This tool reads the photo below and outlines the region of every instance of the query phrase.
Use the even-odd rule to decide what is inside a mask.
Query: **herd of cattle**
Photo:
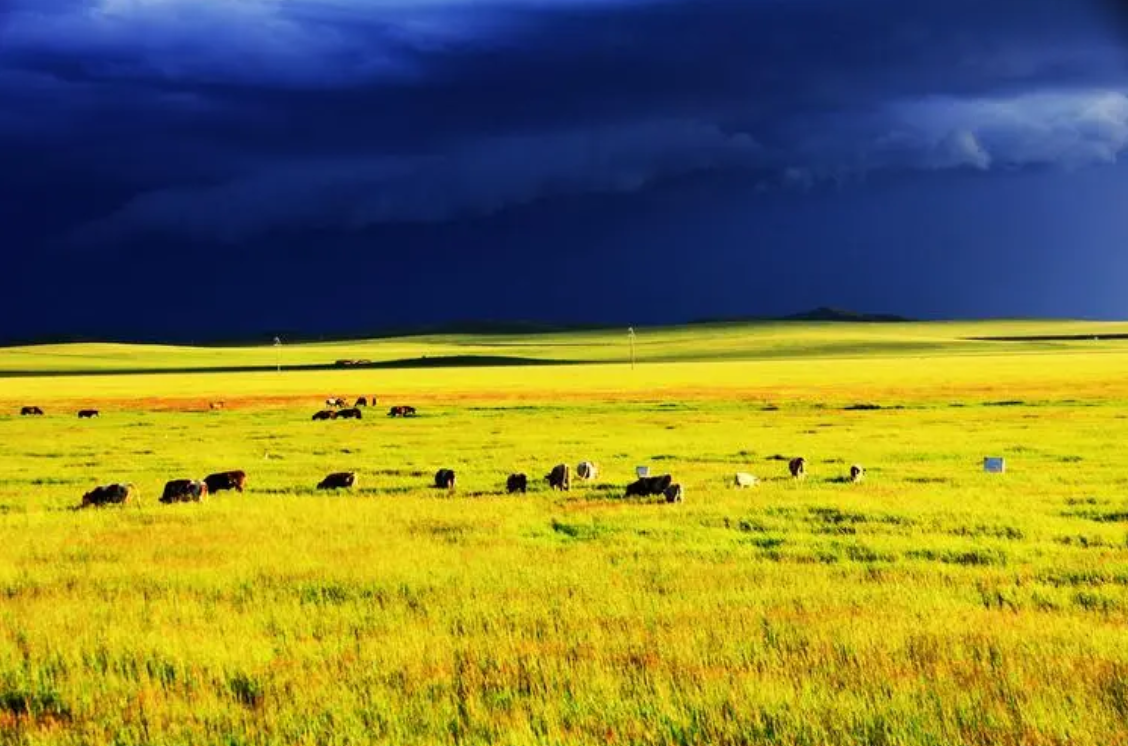
[[[176,479],[166,483],[159,502],[166,504],[202,501],[207,495],[227,490],[245,491],[248,477],[242,469],[212,474],[202,480]],[[640,471],[637,480],[626,487],[625,497],[643,497],[660,496],[670,503],[682,502],[685,490],[668,474],[653,476]],[[97,487],[83,496],[80,508],[127,504],[139,499],[139,490],[131,483],[116,483]],[[362,419],[361,408],[376,403],[376,397],[361,397],[350,407],[345,399],[339,397],[326,400],[326,409],[314,414],[313,420],[346,419]],[[315,486],[320,490],[351,489],[357,485],[357,472],[336,472],[328,475]],[[571,490],[572,470],[568,464],[557,464],[544,478],[551,490],[566,491]],[[433,487],[453,492],[456,485],[456,472],[444,467],[435,473]],[[525,473],[513,473],[505,480],[508,494],[527,493],[529,481]],[[592,461],[582,461],[576,467],[575,474],[581,481],[588,482],[598,478],[598,468]],[[807,471],[807,460],[799,456],[788,461],[789,474],[795,479],[805,479]],[[746,472],[736,472],[733,482],[737,488],[755,487],[760,479]],[[416,416],[416,408],[409,406],[393,406],[388,413],[389,418]],[[857,484],[865,478],[865,468],[856,464],[850,467],[848,481]],[[24,406],[19,413],[23,416],[41,416],[45,413],[39,406]],[[83,409],[78,412],[78,418],[85,419],[99,417],[97,409]],[[211,409],[222,408],[213,403]]]
[[[350,407],[345,399],[341,397],[331,398],[325,401],[326,408],[317,412],[312,416],[312,420],[319,421],[341,419],[363,419],[362,408],[368,407],[370,402],[374,407],[377,402],[376,396],[368,397],[362,396]],[[390,407],[387,417],[413,417],[417,415],[416,407],[400,405]]]

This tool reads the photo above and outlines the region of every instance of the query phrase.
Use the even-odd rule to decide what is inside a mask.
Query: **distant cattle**
[[[563,491],[570,491],[570,467],[566,464],[559,464],[553,468],[549,474],[545,477],[549,484],[551,489]]]
[[[398,405],[390,408],[388,415],[390,417],[401,417],[416,416],[417,413],[415,407],[409,406]]]
[[[354,487],[357,481],[357,477],[355,472],[339,472],[330,474],[326,477],[317,485],[317,489],[325,490],[336,489],[346,489]]]
[[[527,476],[523,473],[510,474],[507,480],[507,492],[510,494],[519,493],[523,494],[527,492]]]
[[[214,401],[209,403],[209,409],[214,411],[215,410],[220,410],[224,408],[225,404],[223,401]]]
[[[42,416],[44,413],[40,407],[36,406],[25,406],[21,408],[20,415],[23,416]]]
[[[245,490],[247,477],[245,472],[241,470],[230,471],[218,473],[207,476],[204,480],[209,493],[213,494],[221,491],[230,490],[235,490],[241,493]]]
[[[363,419],[362,411],[358,408],[355,408],[343,409],[337,413],[337,418],[344,419]]]
[[[796,479],[803,479],[806,475],[806,459],[802,457],[794,458],[789,461],[789,471],[792,477]]]
[[[435,475],[435,487],[441,489],[454,490],[456,479],[455,471],[448,469],[439,469]]]
[[[335,408],[339,408],[347,406],[346,399],[339,397],[327,399],[325,402],[326,407]]]
[[[369,406],[370,401],[372,405],[376,405],[376,397],[374,396],[370,398],[363,396],[357,399],[353,407],[365,407]]]
[[[208,495],[208,487],[206,482],[186,479],[167,481],[159,502],[166,504],[185,502],[200,502]]]
[[[664,475],[640,478],[626,488],[626,497],[637,496],[643,497],[657,495],[664,495],[666,490],[672,485],[672,476],[668,474]]]
[[[865,467],[856,464],[851,466],[849,480],[853,483],[861,483],[864,479],[866,474]]]
[[[83,496],[81,506],[82,508],[91,507],[99,507],[107,505],[120,505],[139,500],[140,493],[133,484],[122,484],[118,483],[97,487]]]
[[[316,421],[331,420],[336,419],[338,412],[331,410],[323,410],[313,414],[312,420]]]
[[[99,411],[95,409],[84,409],[77,412],[78,419],[87,419],[99,417],[100,415]]]
[[[581,480],[588,481],[596,479],[598,475],[598,469],[595,464],[589,461],[584,461],[577,464],[576,473]]]
[[[681,484],[672,484],[664,490],[663,493],[668,503],[679,503],[683,501],[683,490]]]
[[[758,481],[757,477],[751,474],[742,472],[739,472],[735,474],[734,482],[736,487],[740,488],[753,487],[757,485]]]

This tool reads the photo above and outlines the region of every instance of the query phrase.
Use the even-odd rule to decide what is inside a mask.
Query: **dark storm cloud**
[[[155,230],[237,241],[269,230],[311,227],[349,230],[387,223],[448,221],[574,194],[634,192],[685,176],[738,170],[767,188],[859,179],[875,171],[1084,165],[1115,160],[1128,142],[1128,112],[1119,39],[1108,31],[1107,8],[1078,0],[950,0],[922,5],[893,0],[534,0],[371,2],[356,0],[15,0],[0,31],[0,104],[0,138],[56,154],[61,143],[70,154],[58,167],[74,181],[101,179],[122,195],[117,208],[86,222],[77,234],[85,241],[114,240]]]

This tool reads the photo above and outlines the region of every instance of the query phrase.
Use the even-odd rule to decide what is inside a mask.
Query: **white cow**
[[[758,484],[758,478],[750,473],[739,472],[735,474],[734,483],[737,488],[753,487]]]

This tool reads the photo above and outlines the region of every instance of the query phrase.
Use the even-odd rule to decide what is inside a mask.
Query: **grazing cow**
[[[313,414],[312,420],[316,421],[331,420],[336,419],[338,412],[331,410],[323,410]]]
[[[864,480],[866,472],[863,466],[855,464],[851,466],[849,480],[853,483],[859,483]]]
[[[200,502],[208,495],[208,487],[206,482],[186,479],[167,481],[160,499],[161,503],[167,504],[183,502]]]
[[[523,494],[527,493],[527,476],[523,473],[510,474],[507,480],[507,493],[512,494],[519,492]]]
[[[245,472],[241,470],[230,471],[218,473],[207,476],[204,481],[210,494],[214,494],[221,491],[230,490],[235,490],[241,493],[245,490],[247,477]]]
[[[95,409],[86,409],[78,411],[77,415],[79,419],[87,419],[99,417],[100,415],[99,411]]]
[[[683,487],[679,484],[672,484],[663,491],[667,503],[679,503],[683,501]]]
[[[453,491],[455,487],[456,476],[454,471],[449,469],[439,469],[435,475],[435,487],[441,489],[445,489]]]
[[[389,417],[401,417],[416,416],[416,409],[411,406],[398,405],[391,408],[388,414]]]
[[[576,471],[577,476],[584,481],[594,480],[598,475],[598,470],[595,464],[589,461],[583,461],[578,464]]]
[[[340,396],[335,398],[330,398],[325,401],[326,407],[333,408],[339,408],[347,406],[346,400]]]
[[[80,508],[93,507],[98,507],[115,504],[120,505],[136,501],[140,496],[139,490],[132,484],[123,484],[119,483],[97,487],[83,496]]]
[[[37,406],[23,406],[20,411],[21,416],[42,416],[44,413],[42,409]]]
[[[742,472],[737,472],[734,481],[737,488],[753,487],[757,485],[759,481],[757,477],[751,474]]]
[[[214,411],[215,410],[219,410],[223,409],[225,405],[223,401],[215,401],[209,403],[209,409]]]
[[[665,475],[640,478],[626,488],[626,497],[637,496],[643,497],[655,495],[663,495],[672,483],[672,476],[668,474]]]
[[[789,470],[792,477],[796,479],[803,479],[806,475],[806,459],[802,457],[798,457],[790,460],[789,463]]]
[[[330,474],[317,485],[317,489],[325,490],[336,489],[346,489],[354,487],[357,481],[357,477],[355,472],[340,472]]]
[[[352,408],[350,409],[343,409],[337,413],[337,418],[344,419],[363,419],[362,411],[358,408]]]
[[[551,489],[566,491],[570,491],[570,469],[568,465],[564,464],[559,464],[553,468],[545,478],[549,483]]]
[[[368,407],[368,398],[363,396],[357,399],[354,405],[355,408],[364,407]],[[373,396],[373,402],[375,399]]]

